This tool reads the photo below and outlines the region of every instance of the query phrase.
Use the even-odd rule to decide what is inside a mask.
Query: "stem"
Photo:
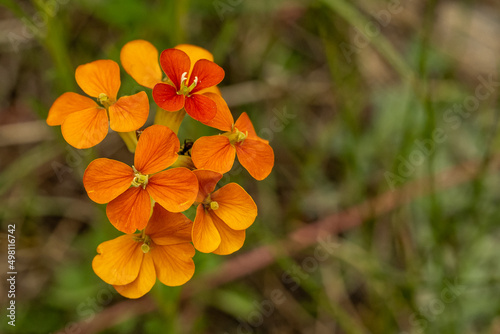
[[[131,153],[134,153],[138,142],[136,131],[132,131],[130,132],[118,132],[118,133],[126,145],[128,149]]]
[[[173,112],[167,111],[158,107],[156,113],[154,123],[156,124],[163,125],[168,127],[176,134],[177,134],[181,123],[187,113],[183,107],[181,110]]]

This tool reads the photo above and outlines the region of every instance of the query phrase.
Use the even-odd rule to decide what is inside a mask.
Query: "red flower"
[[[170,81],[169,83],[159,83],[154,86],[153,91],[153,97],[158,106],[168,111],[177,111],[184,107],[187,113],[193,118],[202,122],[206,122],[215,117],[217,110],[217,106],[215,102],[206,95],[199,92],[203,89],[214,86],[220,83],[224,77],[224,70],[219,66],[213,62],[206,59],[200,59],[194,65],[192,71],[190,71],[191,63],[189,56],[183,51],[176,49],[167,49],[162,52],[160,56],[160,65]]]

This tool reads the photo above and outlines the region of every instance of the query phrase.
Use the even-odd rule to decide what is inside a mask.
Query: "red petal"
[[[180,85],[182,74],[186,72],[188,74],[191,65],[189,56],[184,52],[180,50],[174,49],[166,49],[161,53],[160,58],[160,64],[163,70],[167,76],[174,84],[178,91]]]
[[[179,167],[158,173],[150,177],[146,189],[154,200],[157,202],[167,210],[173,212],[181,212],[186,210],[193,204],[198,192],[198,182],[196,177],[188,168]]]
[[[191,73],[188,86],[190,86],[194,81],[197,76],[198,79],[197,84],[191,93],[195,93],[205,88],[211,87],[216,85],[220,83],[223,79],[225,75],[224,70],[219,66],[213,62],[205,59],[201,59],[196,62]]]
[[[251,139],[247,138],[241,143],[236,144],[236,150],[239,162],[256,180],[264,180],[270,173],[274,165],[274,153],[272,147],[258,139]]]
[[[139,139],[136,150],[134,160],[134,167],[143,174],[148,175],[164,170],[175,162],[178,157],[177,153],[181,147],[178,139],[174,132],[167,127],[162,125],[152,125],[144,130]]]
[[[177,89],[171,85],[162,83],[159,83],[154,86],[153,91],[153,98],[155,102],[159,107],[168,111],[177,111],[184,107],[185,101],[185,96],[181,94],[177,94]]]
[[[137,229],[141,230],[145,228],[149,219],[151,211],[151,203],[149,194],[141,187],[132,187],[127,190],[108,204],[106,210],[107,216],[111,223],[120,231],[127,233],[133,233]]]
[[[217,105],[212,99],[207,96],[200,94],[194,94],[189,96],[185,100],[185,109],[188,114],[193,118],[201,122],[207,122],[214,118],[217,112]]]
[[[95,202],[101,204],[108,203],[124,192],[130,187],[134,177],[133,170],[127,165],[118,161],[104,158],[100,158],[91,162],[86,169],[83,178],[83,183],[89,197]]]

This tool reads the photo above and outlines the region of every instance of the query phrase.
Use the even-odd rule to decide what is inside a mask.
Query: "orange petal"
[[[163,70],[167,76],[174,85],[177,90],[180,88],[181,78],[184,73],[189,74],[189,70],[191,66],[191,63],[188,55],[184,52],[180,50],[174,49],[166,49],[161,53],[160,58],[160,64]]]
[[[219,246],[213,253],[220,255],[227,255],[233,253],[238,250],[243,246],[245,240],[246,230],[233,230],[221,220],[217,218],[213,219],[215,225],[219,232],[221,237],[221,242]]]
[[[223,175],[217,172],[209,170],[194,170],[193,172],[196,176],[198,180],[199,186],[199,191],[195,202],[202,202],[207,196],[209,194],[213,192],[217,184]]]
[[[102,204],[107,203],[115,198],[124,192],[130,187],[134,177],[133,170],[127,165],[119,161],[103,158],[99,158],[90,163],[84,172],[83,181],[84,186],[90,199],[97,203]]]
[[[176,49],[184,51],[189,57],[191,62],[191,66],[189,72],[191,72],[196,62],[201,59],[206,59],[213,62],[214,60],[213,55],[207,50],[201,47],[193,45],[187,44],[181,44],[174,47]]]
[[[191,242],[191,235],[192,223],[183,213],[173,213],[166,210],[156,202],[153,209],[153,213],[146,228],[145,233],[158,245],[172,245]]]
[[[93,62],[78,66],[76,70],[75,77],[78,84],[83,91],[90,96],[97,98],[102,93],[106,94],[112,101],[116,101],[117,94],[121,84],[119,64],[111,60],[98,60]]]
[[[196,62],[191,73],[190,77],[188,81],[188,86],[190,86],[194,81],[197,77],[197,83],[191,93],[195,93],[205,88],[215,86],[220,83],[223,79],[225,75],[224,70],[218,65],[211,61],[205,59],[201,59]]]
[[[234,147],[231,145],[229,140],[226,136],[220,135],[214,136],[207,136],[199,138],[193,145],[192,150],[192,158],[193,162],[198,169],[209,169],[223,174],[229,171],[233,165],[236,151]]]
[[[212,99],[207,96],[200,94],[194,94],[185,98],[185,105],[184,107],[187,113],[193,118],[201,122],[207,122],[215,117],[217,110],[217,105]]]
[[[239,162],[256,180],[264,180],[270,173],[274,165],[274,153],[272,147],[260,140],[247,138],[243,142],[236,144],[236,150]]]
[[[149,113],[149,103],[147,94],[143,91],[134,95],[121,97],[118,101],[109,107],[110,126],[114,131],[123,132],[135,131],[145,124]]]
[[[135,81],[141,85],[152,89],[156,83],[162,82],[162,73],[159,64],[159,55],[157,50],[150,42],[143,40],[135,40],[130,42],[129,42],[122,47],[120,55],[121,64],[128,74],[133,77]]]
[[[198,192],[198,182],[196,176],[189,169],[182,167],[171,169],[155,174],[149,178],[148,184],[146,188],[152,198],[167,210],[173,212],[181,212],[186,210],[193,204]]]
[[[232,131],[232,127],[234,122],[234,120],[226,102],[221,96],[213,93],[205,93],[204,95],[212,99],[216,103],[217,109],[216,115],[210,120],[206,122],[201,122],[204,124],[218,129],[224,131]]]
[[[91,108],[93,109],[88,109],[68,115],[61,126],[62,135],[69,144],[76,148],[82,149],[92,147],[98,144],[106,137],[109,128],[106,110],[102,108]]]
[[[240,116],[236,122],[234,126],[240,131],[246,133],[244,132],[248,132],[248,136],[247,138],[255,139],[259,139],[264,142],[268,144],[268,140],[260,139],[257,135],[253,126],[253,125],[246,112],[243,112]]]
[[[252,225],[257,215],[257,206],[251,197],[242,187],[235,183],[230,183],[211,194],[212,201],[217,201],[219,208],[213,211],[220,219],[232,229],[237,230],[242,230],[247,228]]]
[[[194,275],[195,266],[192,258],[195,253],[194,247],[189,243],[185,243],[183,244],[165,246],[155,245],[153,246],[150,251],[154,261],[157,277],[163,284],[170,286],[177,286],[185,283]]]
[[[122,285],[131,283],[137,278],[143,259],[144,254],[140,248],[141,244],[133,240],[136,235],[123,235],[112,240],[101,243],[97,248],[98,255],[95,256],[92,263],[92,267],[95,273],[104,281],[109,284],[113,284]]]
[[[48,125],[52,126],[61,125],[66,118],[71,114],[76,112],[99,108],[98,104],[95,101],[88,97],[83,96],[79,94],[69,92],[63,94],[54,102],[49,111],[48,116],[46,121]]]
[[[143,174],[148,175],[158,172],[170,166],[176,161],[178,157],[177,153],[180,148],[180,143],[175,133],[166,126],[158,125],[152,125],[143,131],[139,139],[136,150],[134,160],[134,167]]]
[[[185,96],[182,94],[177,94],[177,89],[171,85],[163,83],[159,83],[154,86],[152,94],[155,102],[159,107],[165,110],[173,112],[173,111],[177,111],[184,107],[185,103]]]
[[[152,256],[148,253],[144,254],[142,264],[137,277],[134,281],[128,284],[124,285],[114,285],[114,287],[118,293],[125,297],[133,299],[139,298],[149,292],[154,285],[156,281],[156,273]]]
[[[212,87],[205,88],[198,91],[197,93],[200,94],[212,93],[216,94],[222,97],[220,89],[216,86],[212,86]]]
[[[192,240],[193,244],[197,250],[206,253],[212,252],[218,248],[221,242],[221,237],[215,225],[211,216],[201,203],[197,209],[196,217],[193,224],[192,233]]]
[[[137,229],[141,230],[144,229],[148,222],[151,211],[151,203],[149,194],[141,187],[131,187],[122,194],[107,204],[106,213],[108,218],[115,228],[125,233],[133,233]]]

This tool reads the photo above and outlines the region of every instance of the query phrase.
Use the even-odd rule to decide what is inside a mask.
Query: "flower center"
[[[217,210],[219,207],[219,206],[218,202],[214,201],[211,200],[211,198],[210,194],[209,194],[202,203],[204,205],[205,209]]]
[[[188,72],[184,72],[181,77],[180,89],[177,92],[178,95],[183,95],[187,96],[196,86],[198,82],[198,78],[196,75],[193,82],[190,86],[187,86],[187,78]]]
[[[228,133],[227,136],[229,139],[231,144],[233,145],[237,143],[243,142],[247,137],[248,135],[248,131],[244,131],[246,132],[244,133],[240,131],[236,128],[234,128],[232,133]]]
[[[144,190],[145,189],[147,184],[148,184],[148,175],[145,175],[136,170],[134,166],[132,166],[134,173],[134,178],[131,184],[132,186],[137,187],[142,186]]]
[[[100,93],[98,97],[98,101],[101,105],[107,109],[109,106],[113,104],[113,101],[104,93]]]

